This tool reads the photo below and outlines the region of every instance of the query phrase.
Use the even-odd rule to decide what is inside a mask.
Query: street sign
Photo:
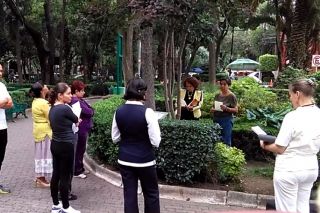
[[[312,58],[312,67],[320,67],[320,55],[313,55]]]

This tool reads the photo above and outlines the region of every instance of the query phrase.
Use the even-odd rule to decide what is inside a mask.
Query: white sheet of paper
[[[188,106],[187,105],[184,99],[180,99],[181,108],[182,107]]]
[[[223,102],[217,101],[215,101],[214,104],[215,107],[214,107],[216,111],[222,111],[221,106],[222,104],[223,106]]]
[[[253,126],[255,127],[251,127],[252,131],[256,133],[258,135],[267,135],[267,133],[258,126]]]
[[[71,108],[72,108],[73,113],[79,118],[80,118],[80,115],[82,110],[80,104],[79,100],[78,102],[74,103]],[[72,126],[72,129],[74,133],[77,133],[79,129],[76,125],[75,122]]]
[[[72,105],[72,110],[75,115],[79,118],[80,118],[80,116],[82,109],[81,108],[79,100],[77,103],[76,101],[76,103]]]

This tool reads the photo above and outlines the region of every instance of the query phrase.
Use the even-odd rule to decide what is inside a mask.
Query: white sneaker
[[[76,176],[73,177],[84,179],[87,177],[85,174],[82,173]]]
[[[76,210],[70,206],[66,209],[62,208],[60,212],[61,213],[82,213],[78,210]]]
[[[62,209],[62,204],[60,201],[58,205],[52,205],[51,213],[60,213],[60,212]]]

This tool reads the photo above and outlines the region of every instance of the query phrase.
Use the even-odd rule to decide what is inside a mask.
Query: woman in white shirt
[[[275,165],[273,181],[274,182],[276,211],[289,212],[309,213],[309,204],[310,194],[314,181],[316,181],[318,174],[318,163],[317,156],[320,146],[320,109],[314,104],[313,97],[316,85],[311,79],[303,79],[292,83],[289,87],[290,100],[294,109],[285,116],[279,133],[274,144],[269,144],[260,142],[263,149],[273,152],[277,154]]]

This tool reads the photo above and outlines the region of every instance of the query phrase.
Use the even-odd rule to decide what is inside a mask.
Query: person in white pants
[[[260,144],[263,149],[273,152],[277,154],[276,159],[273,179],[275,192],[275,202],[277,211],[290,212],[309,213],[309,200],[312,187],[318,176],[318,165],[317,154],[320,148],[320,109],[314,103],[313,94],[314,96],[316,84],[311,79],[303,79],[292,83],[289,87],[290,100],[294,109],[285,116],[278,135],[274,143],[270,144],[260,141]]]

